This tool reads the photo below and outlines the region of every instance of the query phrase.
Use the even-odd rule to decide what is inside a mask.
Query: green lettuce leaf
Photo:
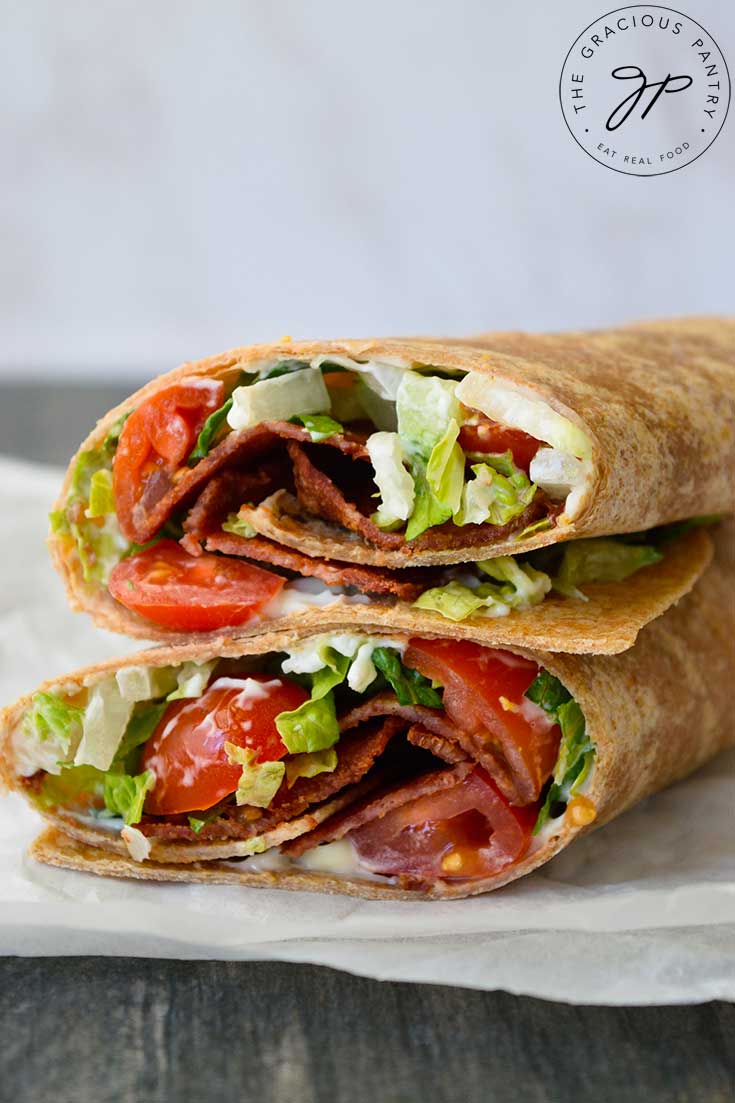
[[[188,458],[188,465],[193,466],[208,455],[213,444],[226,424],[227,416],[234,402],[231,394],[223,404],[207,418],[199,434],[194,448]]]
[[[453,418],[449,423],[445,432],[432,449],[426,469],[426,480],[431,491],[438,502],[450,512],[450,516],[460,508],[465,476],[465,459],[463,451],[457,442],[460,427]]]
[[[51,527],[55,534],[70,534],[75,541],[84,580],[106,583],[112,568],[130,551],[130,545],[120,532],[112,498],[111,469],[112,457],[109,450],[101,448],[80,453],[74,468],[67,503],[62,517],[59,511],[51,515]],[[94,505],[93,516],[87,512]],[[94,503],[90,502],[94,492]]]
[[[140,749],[153,734],[168,707],[168,702],[141,702],[136,704],[112,763],[111,769],[118,767],[127,773],[133,773],[137,767]]]
[[[187,698],[197,698],[201,696],[206,688],[217,664],[217,659],[201,663],[191,661],[183,663],[177,674],[177,688],[167,695],[166,701],[172,701]]]
[[[115,503],[111,470],[104,468],[94,472],[90,481],[89,504],[84,516],[91,519],[104,516],[115,512]]]
[[[33,695],[31,707],[24,719],[23,726],[25,733],[41,742],[53,741],[55,750],[60,758],[72,753],[81,736],[85,709],[71,704],[61,698],[48,692],[38,691]]]
[[[192,813],[188,815],[188,819],[189,827],[198,835],[204,826],[216,819],[221,815],[223,810],[229,802],[229,797],[226,800],[221,802],[209,809],[201,811],[197,814]]]
[[[506,524],[525,510],[535,495],[536,487],[528,478],[525,472],[518,467],[509,477],[501,473],[489,462],[472,465],[471,469],[475,477],[464,486],[461,506],[453,518],[456,525],[489,523],[501,526]]]
[[[642,568],[659,562],[664,556],[655,547],[645,544],[629,544],[606,538],[592,538],[573,541],[564,544],[561,563],[553,583],[554,589],[568,596],[584,597],[577,587],[588,582],[621,582]]]
[[[461,622],[488,603],[478,591],[462,584],[454,579],[443,586],[431,588],[423,592],[412,605],[416,608],[435,611],[445,618],[454,622]]]
[[[559,707],[571,699],[570,693],[556,677],[542,669],[525,693],[527,698],[555,717]]]
[[[429,485],[426,475],[426,465],[419,459],[414,459],[411,465],[415,491],[414,508],[407,522],[405,537],[406,541],[411,541],[428,529],[449,520],[452,515],[451,510],[440,502]]]
[[[551,587],[551,581],[545,573],[537,570],[528,564],[518,564],[513,557],[505,556],[491,560],[479,562],[476,566],[498,582],[482,583],[473,589],[454,580],[444,586],[425,591],[414,603],[414,607],[434,610],[451,621],[459,622],[481,609],[484,615],[495,616],[507,615],[513,608],[527,608],[542,602]]]
[[[413,479],[405,465],[406,458],[400,438],[395,432],[380,431],[370,435],[366,443],[373,469],[373,478],[378,490],[381,503],[378,509],[372,516],[374,523],[384,530],[389,531],[399,527],[407,520],[413,509],[415,498],[415,489]]]
[[[288,788],[292,787],[300,777],[311,778],[325,772],[333,772],[338,762],[337,753],[332,747],[321,751],[292,755],[285,760],[285,769]]]
[[[443,708],[442,698],[430,681],[416,670],[405,666],[402,662],[399,653],[391,648],[374,648],[372,655],[372,661],[376,669],[381,672],[393,689],[400,704],[421,704],[431,708]]]
[[[116,419],[103,441],[102,448],[107,452],[114,455],[115,454],[124,425],[130,415],[133,411],[129,410]]]
[[[264,370],[258,375],[257,381],[268,379],[273,379],[309,368],[309,361],[296,359],[286,359],[279,362],[272,367]],[[338,370],[340,369],[334,368],[330,370]]]
[[[562,814],[569,800],[579,788],[589,772],[596,751],[586,732],[585,718],[580,707],[559,680],[546,671],[541,671],[524,695],[540,706],[561,726],[561,738],[559,752],[552,780],[532,833],[538,834],[550,818],[555,818]]]
[[[238,806],[246,805],[264,808],[268,808],[283,780],[285,773],[285,765],[283,761],[269,761],[258,763],[254,761],[255,756],[252,750],[225,741],[224,748],[231,764],[243,766],[236,793],[236,802]]]
[[[235,513],[230,513],[227,519],[221,526],[223,531],[237,535],[248,539],[257,535],[257,531],[245,518],[241,518],[239,514]]]
[[[422,375],[414,371],[405,371],[398,388],[396,403],[398,430],[405,452],[411,456],[417,456],[427,463],[434,447],[444,436],[452,420],[460,425],[462,419],[460,405],[455,395],[457,382],[441,379],[434,375]]]
[[[309,753],[326,750],[337,742],[340,734],[336,714],[336,708],[332,689],[345,680],[350,664],[350,659],[331,648],[326,648],[323,657],[326,665],[312,674],[311,698],[297,709],[281,713],[276,718],[276,727],[290,754]]]
[[[35,802],[44,812],[58,808],[93,814],[104,807],[104,773],[91,766],[79,766],[77,767],[66,767],[57,775],[45,773],[40,788],[35,797]]]
[[[121,816],[128,827],[140,822],[142,816],[145,797],[155,784],[155,777],[152,771],[148,770],[136,776],[109,771],[104,776],[104,805],[111,814]]]
[[[553,528],[553,521],[548,517],[542,519],[527,526],[513,538],[517,541],[524,540],[529,537]]]
[[[344,433],[343,425],[326,414],[305,414],[292,416],[289,420],[293,423],[303,425],[310,435],[312,441],[317,443],[337,434]]]

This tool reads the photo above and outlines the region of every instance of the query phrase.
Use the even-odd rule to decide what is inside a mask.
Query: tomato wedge
[[[189,556],[176,541],[162,540],[157,543],[123,560],[113,568],[108,583],[109,592],[119,602],[157,625],[181,631],[208,631],[246,623],[280,592],[286,581],[280,576],[237,559],[208,554]]]
[[[518,861],[527,850],[537,813],[537,806],[512,807],[500,792],[494,782],[480,767],[454,787],[413,800],[378,819],[353,830],[350,835],[362,863],[374,872],[386,875],[411,875],[426,881],[468,879],[492,876]]]
[[[282,678],[262,675],[216,678],[200,698],[172,702],[145,746],[139,768],[153,770],[156,781],[146,800],[145,813],[155,815],[168,815],[209,808],[236,790],[243,767],[230,764],[224,746],[225,741],[253,750],[255,762],[278,761],[288,753],[275,726],[275,717],[283,711],[298,708],[309,696],[299,685]]]
[[[113,486],[117,515],[121,531],[130,541],[139,541],[141,536],[136,524],[135,509],[151,479],[155,477],[155,500],[159,499],[171,485],[173,473],[186,461],[207,418],[224,403],[224,385],[221,381],[191,378],[169,387],[146,400],[131,413],[123,426],[113,463]]]
[[[484,647],[465,641],[411,639],[404,657],[405,664],[444,686],[443,703],[449,717],[458,726],[475,737],[480,745],[494,745],[500,748],[511,770],[516,790],[515,798],[521,805],[537,800],[543,785],[552,772],[556,761],[561,733],[547,713],[523,696],[539,672],[539,664],[508,652]]]
[[[521,430],[502,425],[480,414],[480,419],[477,424],[463,425],[460,430],[458,441],[462,449],[467,452],[503,453],[510,449],[517,466],[528,472],[531,461],[541,445],[540,441]]]

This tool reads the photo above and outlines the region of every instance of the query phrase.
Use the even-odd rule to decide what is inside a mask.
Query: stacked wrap
[[[458,640],[522,657],[559,682],[580,708],[591,755],[582,775],[514,859],[487,876],[404,876],[361,864],[338,871],[303,859],[303,842],[313,830],[315,843],[359,839],[359,810],[381,795],[444,771],[449,788],[481,769],[500,787],[509,759],[495,720],[469,734],[457,718],[431,764],[426,733],[413,767],[413,726],[395,715],[395,733],[359,778],[278,822],[265,810],[257,846],[203,829],[156,834],[155,815],[144,815],[131,846],[129,826],[120,834],[92,816],[38,799],[43,783],[27,763],[27,724],[38,696],[30,695],[4,711],[0,763],[5,783],[31,797],[50,824],[31,850],[43,862],[116,876],[272,886],[380,897],[453,897],[485,892],[524,875],[550,859],[579,834],[609,821],[644,797],[674,782],[735,741],[727,695],[735,671],[732,528],[697,526],[667,532],[659,559],[619,580],[585,582],[575,596],[552,595],[534,605],[490,617],[477,611],[455,622],[413,600],[446,566],[488,561],[576,540],[638,533],[691,518],[733,512],[735,479],[735,322],[694,318],[591,334],[487,335],[464,341],[405,340],[284,344],[243,349],[183,367],[151,383],[100,421],[71,463],[54,513],[67,518],[73,508],[79,456],[100,452],[121,417],[186,380],[219,381],[283,361],[386,365],[398,373],[432,366],[461,383],[464,404],[488,417],[505,408],[510,428],[528,430],[537,402],[580,433],[579,480],[557,504],[537,490],[535,506],[551,518],[520,515],[525,526],[442,523],[407,541],[399,528],[378,530],[367,508],[351,503],[350,523],[343,505],[318,515],[334,494],[316,495],[282,461],[302,466],[314,483],[327,474],[344,499],[345,456],[366,462],[364,434],[348,428],[323,445],[341,458],[322,465],[320,444],[305,425],[283,420],[223,434],[199,463],[181,466],[150,507],[158,525],[146,530],[146,510],[137,513],[139,544],[158,536],[164,521],[183,517],[183,545],[194,558],[225,553],[288,573],[287,592],[300,575],[328,580],[317,602],[275,601],[246,622],[193,632],[154,624],[116,599],[79,555],[80,543],[62,525],[50,536],[51,555],[66,584],[71,607],[89,612],[100,626],[165,643],[158,648],[48,682],[39,691],[87,707],[95,689],[128,668],[179,671],[187,664],[219,663],[221,671],[273,671],[274,657],[353,636],[367,646],[402,656],[409,641]],[[216,540],[191,522],[206,512],[208,487],[222,475],[234,495],[256,475],[267,492],[259,501],[234,501],[244,544]],[[527,710],[532,725],[544,725],[525,698],[506,701],[509,711]],[[536,809],[558,777],[558,765],[533,805]],[[377,729],[364,726],[366,747]],[[273,470],[288,484],[273,487]],[[712,530],[719,546],[713,563]],[[379,801],[374,824],[385,814]],[[358,724],[351,743],[363,738]]]

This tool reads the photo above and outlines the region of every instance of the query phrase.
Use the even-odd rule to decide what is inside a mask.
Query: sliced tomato
[[[279,713],[298,708],[309,696],[299,685],[282,678],[261,675],[216,678],[200,698],[172,702],[143,750],[140,770],[151,769],[157,779],[146,799],[145,812],[154,815],[168,815],[209,808],[236,790],[243,767],[229,763],[224,746],[225,741],[251,749],[255,762],[278,761],[288,752],[275,726],[275,718]]]
[[[444,686],[443,703],[449,717],[460,728],[474,736],[479,746],[490,745],[500,749],[510,769],[516,790],[515,798],[521,805],[537,800],[543,785],[552,772],[556,761],[561,733],[546,712],[523,696],[539,672],[538,663],[505,651],[483,647],[466,641],[412,639],[404,657],[404,663]]]
[[[135,507],[139,503],[149,481],[155,477],[157,500],[172,482],[172,475],[187,459],[206,420],[224,402],[224,385],[221,381],[191,378],[167,388],[141,403],[126,420],[122,430],[113,463],[113,486],[117,515],[121,531],[131,541],[141,540],[135,517]]]
[[[510,449],[517,466],[528,472],[531,461],[541,445],[540,441],[521,430],[502,425],[481,415],[478,424],[463,425],[460,431],[458,441],[462,449],[467,452],[503,453]]]
[[[537,813],[536,806],[520,808],[511,806],[491,779],[480,767],[454,787],[413,800],[350,833],[361,861],[373,872],[388,875],[410,875],[427,881],[469,879],[491,876],[517,862],[527,850]]]
[[[207,631],[243,624],[253,618],[283,587],[286,580],[275,574],[237,559],[205,554],[197,557],[187,554],[176,541],[162,540],[157,543],[123,560],[113,568],[108,583],[109,592],[119,602],[157,625],[181,631]]]

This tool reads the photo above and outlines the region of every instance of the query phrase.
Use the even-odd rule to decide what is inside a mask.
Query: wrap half
[[[609,821],[638,801],[688,774],[735,740],[730,698],[734,672],[732,567],[716,562],[692,593],[642,631],[634,647],[617,656],[559,655],[512,645],[498,651],[461,639],[458,631],[418,619],[409,634],[370,624],[370,606],[356,613],[353,631],[312,634],[297,621],[293,631],[219,643],[163,647],[82,670],[47,684],[5,711],[0,734],[0,762],[4,779],[33,803],[51,825],[31,850],[41,861],[121,877],[256,885],[345,893],[369,897],[460,897],[492,890],[541,866],[582,833]]]
[[[103,626],[148,639],[184,640],[190,634],[275,630],[282,615],[372,601],[404,611],[414,603],[453,622],[472,618],[472,633],[486,621],[523,613],[529,644],[564,650],[566,625],[578,618],[581,649],[607,653],[629,646],[640,628],[688,590],[706,565],[706,541],[695,542],[684,570],[666,570],[646,534],[654,527],[735,509],[735,322],[691,319],[611,331],[541,336],[489,334],[465,342],[418,339],[293,343],[253,346],[184,366],[150,383],[100,421],[71,463],[52,517],[50,548],[75,608],[87,610]],[[608,639],[606,612],[628,621],[627,631]],[[606,587],[591,594],[602,606],[580,609],[588,584]],[[633,596],[626,581],[640,568],[647,580]],[[483,638],[498,643],[504,636],[494,625]]]

